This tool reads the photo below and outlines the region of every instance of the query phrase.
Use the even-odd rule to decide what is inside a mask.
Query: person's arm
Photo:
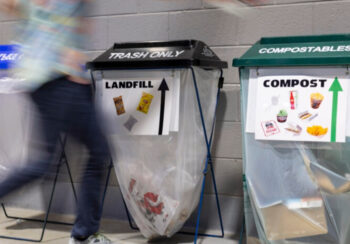
[[[74,69],[75,71],[80,72],[82,71],[82,67],[88,60],[87,54],[83,53],[83,49],[85,48],[84,41],[92,32],[92,27],[90,21],[86,18],[89,11],[91,0],[82,0],[83,4],[82,8],[79,12],[81,13],[77,17],[77,26],[73,31],[76,38],[74,42],[82,44],[72,48],[66,47],[63,57],[63,62],[67,65]],[[71,74],[69,77],[70,80],[81,84],[89,84],[90,81],[78,76]]]
[[[0,0],[0,11],[2,11],[4,13],[12,15],[19,15],[20,13],[20,4],[18,0]]]

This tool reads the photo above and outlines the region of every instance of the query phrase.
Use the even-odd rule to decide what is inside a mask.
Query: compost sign
[[[256,118],[255,123],[255,139],[264,140],[312,141],[335,142],[345,142],[347,111],[347,102],[349,78],[337,77],[301,76],[303,75],[287,75],[285,76],[264,76],[258,77],[257,82]]]
[[[118,129],[119,133],[127,133],[135,135],[168,135],[170,131],[178,131],[179,99],[179,95],[180,83],[173,77],[160,77],[162,78],[124,79],[113,80],[111,79],[105,79],[102,81],[103,89],[102,96],[103,106],[107,109],[109,116],[113,116],[113,122]]]

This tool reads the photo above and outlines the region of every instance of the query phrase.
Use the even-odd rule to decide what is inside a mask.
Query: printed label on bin
[[[0,69],[8,69],[12,67],[16,62],[22,58],[22,54],[20,54],[19,49],[17,46],[13,45],[0,45]]]
[[[289,75],[283,76],[261,76],[257,78],[257,94],[256,105],[255,128],[255,139],[261,140],[309,141],[330,142],[345,142],[347,103],[349,77],[339,77],[335,76],[329,77]]]
[[[109,58],[110,60],[114,60],[133,59],[152,59],[171,58],[177,58],[186,52],[184,51],[186,50],[175,50],[171,51],[157,51],[149,52],[147,51],[143,52],[139,51],[133,52],[111,52]]]
[[[179,102],[180,84],[179,80],[173,77],[161,77],[163,78],[141,79],[126,79],[120,80],[106,79],[102,80],[102,108],[108,116],[109,128],[113,128],[114,132],[121,134],[144,135],[168,135],[170,131],[178,131],[178,124],[173,121],[178,121],[179,109]]]

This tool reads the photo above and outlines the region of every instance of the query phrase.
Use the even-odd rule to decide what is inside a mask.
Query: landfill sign
[[[178,123],[173,123],[178,119],[180,83],[175,77],[161,77],[161,78],[127,79],[119,80],[106,79],[102,80],[102,105],[108,113],[110,123],[113,123],[108,126],[114,128],[114,132],[122,134],[143,135],[168,135],[170,131],[178,131]]]
[[[347,102],[349,78],[340,77],[336,76],[332,77],[327,77],[292,75],[284,76],[262,76],[257,79],[258,84],[256,106],[255,134],[255,138],[261,140],[311,141],[328,142],[345,142],[347,111]]]

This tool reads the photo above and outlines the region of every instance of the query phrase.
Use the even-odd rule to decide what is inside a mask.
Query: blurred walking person
[[[22,186],[44,175],[52,165],[54,152],[62,132],[70,135],[85,145],[89,151],[89,160],[84,172],[82,184],[78,198],[77,215],[69,243],[74,244],[78,243],[85,244],[103,244],[112,243],[109,239],[98,233],[102,210],[102,183],[105,173],[109,156],[108,145],[98,125],[94,109],[91,86],[83,67],[86,60],[82,52],[88,32],[87,24],[84,18],[88,9],[88,0],[0,0],[0,7],[4,12],[18,15],[21,19],[17,32],[15,43],[19,44],[23,56],[16,69],[15,77],[26,80],[23,88],[31,91],[31,97],[39,112],[38,123],[40,123],[43,137],[32,135],[31,147],[44,152],[39,158],[30,157],[29,162],[25,167],[10,173],[6,179],[0,183],[0,198]]]

